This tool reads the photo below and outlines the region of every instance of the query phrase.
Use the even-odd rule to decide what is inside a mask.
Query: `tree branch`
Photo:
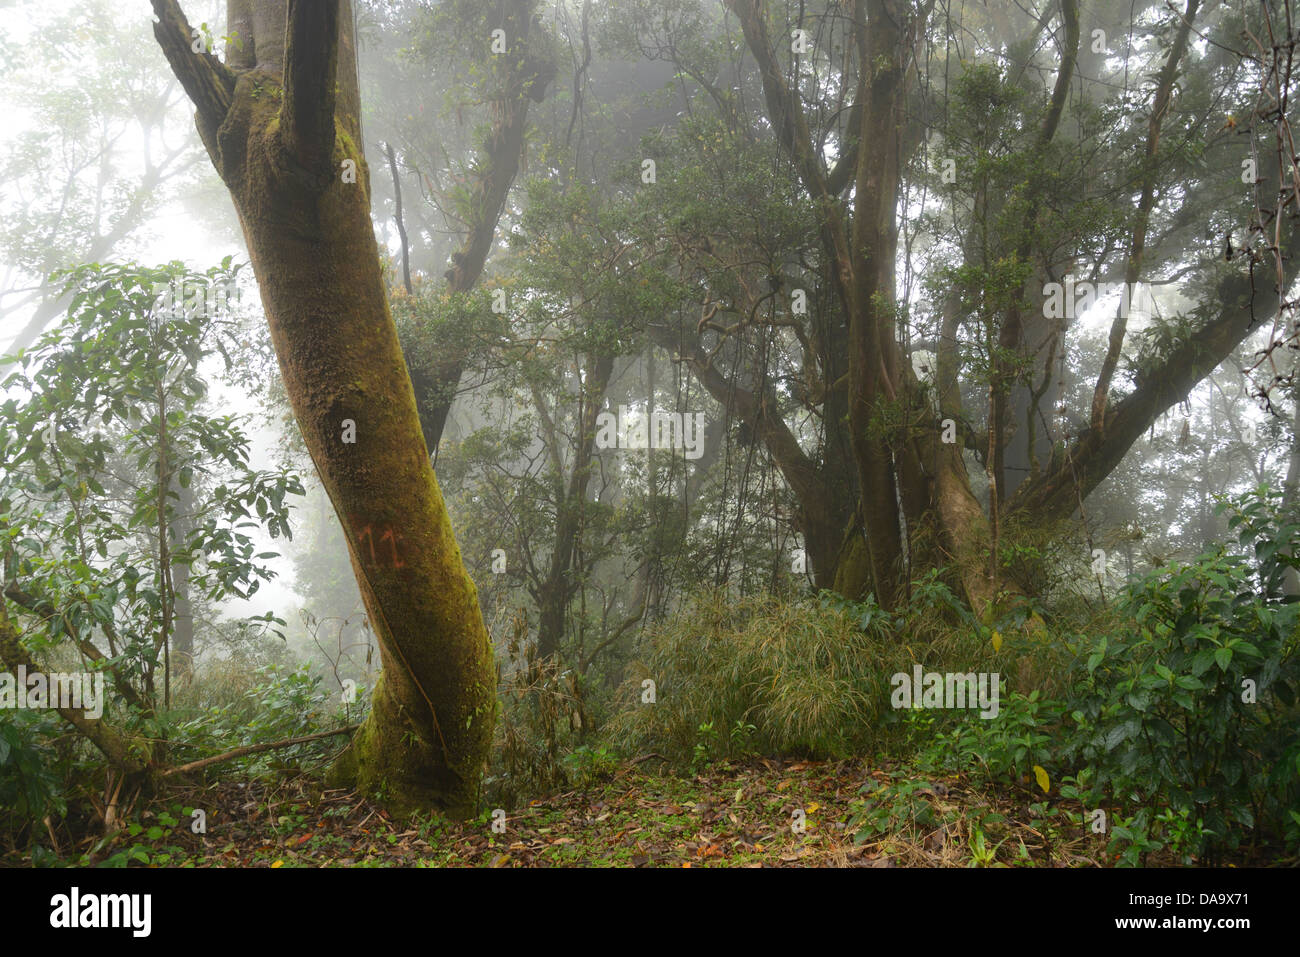
[[[50,601],[36,597],[25,591],[15,582],[10,581],[4,586],[3,596],[25,610],[46,619],[61,618],[69,635],[73,637],[80,651],[90,660],[98,663],[107,660],[102,652],[91,642],[78,636],[67,619]],[[116,669],[109,667],[108,672],[118,693],[132,705],[142,710],[149,710],[134,688],[122,678]],[[112,642],[112,624],[104,623],[105,632],[109,635]]]
[[[1148,124],[1141,194],[1137,208],[1125,273],[1125,292],[1112,323],[1107,348],[1094,390],[1091,413],[1091,428],[1104,429],[1106,422],[1106,411],[1111,383],[1120,357],[1125,337],[1131,296],[1140,275],[1151,211],[1154,207],[1157,172],[1156,162],[1163,121],[1168,112],[1179,65],[1186,50],[1192,22],[1198,10],[1200,0],[1188,0],[1186,11],[1169,54],[1160,72]]]
[[[655,342],[671,354],[681,354],[707,392],[729,412],[736,415],[760,436],[787,483],[795,493],[810,521],[837,530],[842,523],[834,511],[838,503],[816,464],[803,450],[796,437],[779,415],[768,411],[768,405],[757,394],[731,384],[718,369],[713,366],[696,341],[679,342],[667,326],[650,324],[647,328]]]
[[[851,108],[847,129],[847,147],[827,176],[827,190],[831,195],[838,196],[849,184],[855,176],[858,161],[859,141],[859,131],[862,125],[862,101],[858,98]]]
[[[1078,4],[1077,0],[1061,0],[1060,6],[1065,29],[1065,38],[1061,64],[1054,87],[1049,107],[1039,134],[1039,148],[1045,147],[1052,141],[1058,128],[1064,109],[1077,64],[1080,30]]]
[[[612,634],[593,649],[590,654],[584,655],[580,661],[578,667],[579,674],[585,675],[590,666],[601,652],[618,640],[628,629],[639,622],[645,613],[644,605],[630,616],[615,629]]]
[[[81,709],[57,706],[54,710],[101,751],[113,766],[125,773],[136,774],[145,771],[150,763],[147,743],[139,739],[124,736],[101,719],[87,717]],[[18,634],[11,623],[0,600],[0,664],[16,674],[20,667],[32,672],[39,671],[19,639]]]
[[[285,50],[284,93],[281,117],[281,140],[288,152],[301,167],[316,175],[328,175],[335,138],[335,108],[338,55],[340,0],[289,0]]]
[[[400,180],[394,148],[391,142],[386,143],[385,150],[389,165],[394,187],[395,211],[395,221],[399,236],[401,247],[403,280],[405,291],[410,296],[413,292],[410,270],[410,261],[408,237],[404,222]]]
[[[1026,481],[1017,490],[1006,511],[1029,511],[1038,522],[1066,519],[1076,507],[1076,497],[1085,499],[1118,464],[1135,441],[1170,407],[1184,400],[1193,387],[1220,364],[1244,340],[1253,327],[1252,308],[1253,289],[1250,280],[1238,273],[1223,280],[1211,298],[1225,304],[1219,316],[1181,341],[1165,356],[1164,361],[1141,378],[1138,388],[1108,410],[1103,428],[1087,427],[1062,454],[1054,454],[1049,468],[1039,478]],[[1269,314],[1267,304],[1260,306],[1260,314]]]
[[[351,734],[359,728],[360,724],[279,741],[242,747],[225,753],[163,770],[159,776],[169,777],[198,770],[240,757],[275,749],[287,747],[343,734]]]
[[[230,107],[235,86],[235,74],[214,55],[205,51],[196,53],[193,49],[194,32],[176,0],[151,0],[157,20],[153,25],[154,34],[172,70],[196,108],[199,131],[212,154],[215,143],[215,133]]]
[[[803,114],[786,84],[770,43],[760,0],[726,0],[726,5],[738,16],[746,42],[759,67],[769,116],[779,141],[792,158],[806,186],[816,199],[826,197],[829,191],[826,178],[814,151],[812,138]],[[851,136],[855,137],[854,151],[856,156],[856,127],[851,127]],[[859,108],[855,104],[854,115],[860,116]]]

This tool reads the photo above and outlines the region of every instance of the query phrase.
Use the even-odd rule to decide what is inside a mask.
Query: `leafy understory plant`
[[[1115,827],[1113,836],[1134,842],[1123,853],[1133,860],[1155,844],[1146,836],[1158,824],[1183,856],[1196,852],[1212,857],[1262,831],[1298,844],[1292,811],[1300,802],[1300,718],[1296,691],[1300,678],[1296,649],[1300,606],[1286,592],[1287,571],[1300,568],[1300,521],[1275,492],[1263,487],[1221,506],[1244,554],[1218,549],[1184,565],[1166,567],[1131,586],[1120,600],[1133,625],[1100,638],[1079,660],[1078,695],[1070,715],[1077,729],[1069,752],[1096,771],[1090,798],[1097,807],[1107,794],[1135,810],[1129,822]],[[1159,805],[1167,810],[1158,816],[1148,810]]]
[[[105,720],[92,729],[92,740],[119,769],[136,773],[153,764],[154,743],[170,736],[163,712],[170,706],[173,681],[190,673],[196,609],[234,597],[248,597],[275,574],[266,562],[278,553],[258,550],[257,535],[289,536],[289,499],[304,492],[298,476],[289,469],[257,470],[250,466],[250,441],[237,418],[213,410],[208,378],[238,332],[237,318],[212,306],[224,300],[212,292],[229,288],[237,270],[227,258],[220,266],[198,274],[177,263],[156,267],[125,264],[85,265],[64,275],[70,303],[66,320],[17,357],[17,369],[5,379],[0,418],[0,542],[6,595],[15,611],[0,618],[7,639],[0,644],[5,666],[59,664],[104,672],[109,693]],[[269,612],[247,620],[263,630],[285,624]]]

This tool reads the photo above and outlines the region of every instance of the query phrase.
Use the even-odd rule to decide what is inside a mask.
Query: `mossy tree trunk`
[[[285,385],[300,430],[344,529],[356,578],[381,650],[384,672],[373,692],[371,714],[334,767],[334,777],[384,797],[397,811],[433,806],[460,816],[472,813],[496,715],[492,654],[473,584],[463,566],[436,478],[430,466],[411,384],[390,313],[370,216],[368,171],[359,145],[358,98],[353,58],[338,51],[352,47],[350,5],[340,0],[231,1],[230,22],[244,42],[226,64],[208,52],[192,52],[193,32],[175,0],[153,0],[156,38],[197,110],[196,123],[213,164],[228,187],[241,222]]]

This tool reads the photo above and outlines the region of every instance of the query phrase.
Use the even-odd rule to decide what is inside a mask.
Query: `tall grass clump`
[[[783,599],[770,596],[739,598],[716,592],[695,596],[679,614],[647,633],[642,654],[620,691],[625,708],[611,720],[607,734],[621,749],[651,749],[675,758],[708,749],[710,758],[749,753],[842,758],[871,745],[889,708],[889,675],[912,668],[913,655],[897,638],[894,619],[871,604],[839,603],[815,598]]]

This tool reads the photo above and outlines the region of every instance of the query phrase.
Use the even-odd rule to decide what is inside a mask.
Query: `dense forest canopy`
[[[0,410],[0,664],[9,672],[101,675],[102,709],[0,702],[0,819],[13,855],[68,857],[84,832],[99,835],[80,862],[139,860],[127,819],[168,787],[266,779],[310,762],[312,788],[356,794],[398,817],[434,812],[489,827],[537,797],[659,765],[662,776],[748,760],[864,761],[885,753],[932,777],[979,762],[989,794],[1024,788],[1070,804],[1049,822],[975,821],[966,853],[978,863],[1283,861],[1300,847],[1295,598],[1300,594],[1300,430],[1293,289],[1300,174],[1290,124],[1297,12],[1290,0],[819,0],[151,0],[152,13],[92,0],[0,9],[0,82],[16,120],[0,138],[0,329],[7,344]],[[903,772],[841,809],[841,832],[886,855],[917,820],[915,783]]]

